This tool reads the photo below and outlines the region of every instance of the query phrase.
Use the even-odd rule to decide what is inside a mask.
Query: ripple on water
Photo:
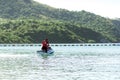
[[[8,52],[10,51],[0,51],[0,80],[120,80],[120,54],[117,49],[113,48],[111,52],[109,49],[109,48],[102,49],[102,48],[99,49],[91,48],[87,50],[86,49],[85,47],[78,50],[78,47],[77,50],[79,51],[73,51],[76,50],[76,47],[68,48],[62,47],[61,49],[59,46],[59,49],[56,49],[54,55],[52,56],[48,56],[44,58],[41,56],[36,54],[35,50],[31,51],[26,50],[22,51],[21,50]],[[67,48],[67,52],[66,50]],[[104,51],[101,51],[102,50]]]

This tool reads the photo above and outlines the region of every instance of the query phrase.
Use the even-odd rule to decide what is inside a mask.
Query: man
[[[46,39],[42,41],[42,50],[46,52],[46,54],[49,47],[49,44],[48,39]]]

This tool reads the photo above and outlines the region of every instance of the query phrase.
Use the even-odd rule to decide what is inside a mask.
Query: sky
[[[37,1],[43,4],[46,4],[52,7],[66,9],[72,11],[79,11],[84,10],[95,14],[98,15],[108,18],[120,18],[120,8],[119,10],[120,6],[120,0],[35,0],[33,1]]]

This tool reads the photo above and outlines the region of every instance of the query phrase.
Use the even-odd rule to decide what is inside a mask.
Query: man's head
[[[47,37],[45,40],[48,41]]]

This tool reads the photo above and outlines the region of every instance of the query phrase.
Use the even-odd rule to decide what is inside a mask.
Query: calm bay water
[[[55,46],[51,47],[53,48],[55,52],[54,55],[43,57],[35,52],[41,48],[38,46],[30,46],[24,47],[26,46],[19,47],[21,46],[17,47],[13,46],[15,47],[0,47],[0,80],[120,80],[120,46]]]

